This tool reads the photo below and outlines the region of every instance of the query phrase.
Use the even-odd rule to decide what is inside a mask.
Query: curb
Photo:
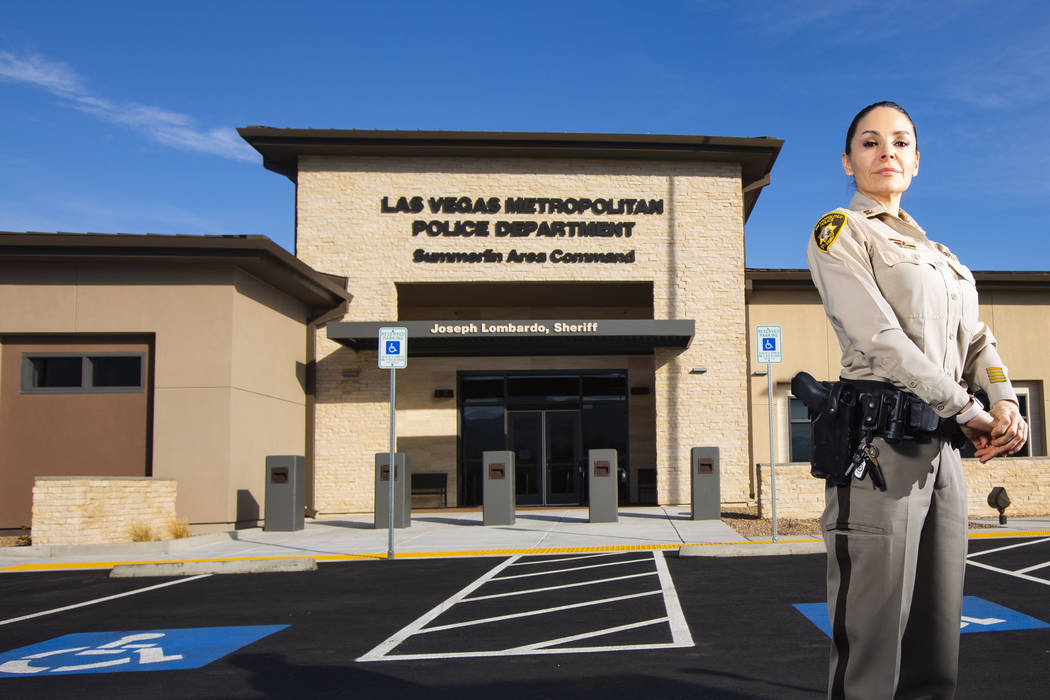
[[[294,558],[290,559],[246,560],[229,561],[171,562],[117,565],[111,569],[110,578],[159,577],[192,576],[211,574],[241,574],[316,571],[318,566],[314,558]]]
[[[684,545],[678,549],[678,556],[682,558],[689,557],[731,557],[754,556],[768,556],[825,553],[825,546],[823,540],[802,540],[804,541],[756,542],[740,544],[713,544],[709,545],[701,544]]]
[[[176,553],[200,546],[236,539],[235,531],[212,533],[171,540],[152,542],[143,542],[67,545],[42,545],[7,547],[0,551],[0,556],[18,558],[50,558],[72,556],[145,556]]]

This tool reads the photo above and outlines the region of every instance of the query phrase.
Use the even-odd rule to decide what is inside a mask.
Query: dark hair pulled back
[[[844,152],[848,155],[851,153],[851,141],[855,134],[859,121],[876,108],[883,107],[887,107],[895,110],[901,113],[911,122],[913,133],[915,137],[915,144],[916,150],[918,150],[917,139],[917,131],[915,127],[914,122],[906,110],[897,103],[890,101],[881,101],[869,105],[865,107],[857,113],[850,124],[847,132]]]

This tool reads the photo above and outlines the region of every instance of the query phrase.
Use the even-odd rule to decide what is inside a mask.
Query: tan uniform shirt
[[[929,240],[923,230],[902,209],[897,218],[889,214],[882,205],[857,192],[847,209],[836,209],[820,219],[809,242],[807,253],[808,266],[842,350],[843,379],[888,381],[928,402],[942,418],[956,415],[968,402],[968,393],[983,387],[992,402],[1002,399],[1017,399],[997,350],[996,340],[986,325],[978,319],[978,299],[973,274],[944,246]]]

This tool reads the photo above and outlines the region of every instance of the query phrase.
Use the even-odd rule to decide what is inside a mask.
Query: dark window
[[[22,393],[91,393],[138,392],[144,388],[144,353],[123,353],[108,355],[66,354],[58,355],[23,355],[22,376]]]
[[[79,388],[82,384],[82,357],[38,357],[30,358],[32,384],[33,388]]]
[[[104,357],[90,357],[89,362],[92,368],[92,387],[140,387],[142,383],[142,356],[106,356]]]
[[[799,399],[789,396],[790,462],[809,462],[810,456],[811,435],[810,430],[810,421],[807,408]]]

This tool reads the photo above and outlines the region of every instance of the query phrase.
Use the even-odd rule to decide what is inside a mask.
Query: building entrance
[[[575,504],[581,502],[583,471],[580,441],[580,410],[528,410],[506,412],[509,449],[515,453],[517,503],[525,505],[546,504]]]
[[[585,462],[588,449],[617,449],[622,501],[627,499],[628,447],[627,373],[623,369],[557,372],[459,372],[458,393],[460,406],[459,505],[482,505],[482,456],[485,451],[506,450],[515,452],[517,503],[522,505],[577,504],[585,502],[587,488]]]

